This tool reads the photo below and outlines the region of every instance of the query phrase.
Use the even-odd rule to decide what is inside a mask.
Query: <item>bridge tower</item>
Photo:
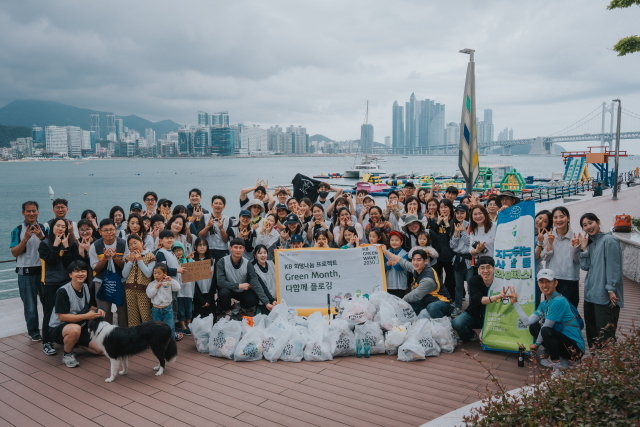
[[[605,136],[604,138],[605,130],[605,122],[606,114],[609,113],[610,115],[610,128],[609,133],[612,137],[608,139],[609,147],[610,150],[613,150],[613,128],[614,118],[613,120],[614,109],[614,105],[612,101],[610,105],[611,106],[607,106],[606,102],[602,102],[602,119],[601,134],[603,135],[601,138],[601,145],[604,146],[605,144]]]
[[[531,144],[531,148],[529,154],[532,155],[550,155],[554,154],[553,151],[553,142],[548,138],[541,137],[537,137],[533,143]]]

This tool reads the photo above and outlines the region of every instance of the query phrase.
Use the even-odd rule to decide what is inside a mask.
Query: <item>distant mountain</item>
[[[319,134],[312,135],[309,139],[310,142],[316,141],[317,142],[333,142],[333,140],[323,135]]]
[[[10,141],[14,141],[18,138],[28,137],[31,136],[31,127],[15,126],[10,126],[0,125],[0,147],[10,147]]]
[[[42,127],[50,125],[65,126],[77,126],[90,131],[90,114],[97,112],[100,116],[100,139],[106,139],[107,124],[106,119],[107,112],[75,107],[52,101],[30,100],[16,100],[0,108],[0,124],[15,126],[31,126],[35,124]],[[181,125],[170,120],[165,120],[154,123],[135,115],[116,117],[122,118],[124,126],[138,131],[143,137],[147,128],[154,129],[158,138],[163,134],[177,130]]]

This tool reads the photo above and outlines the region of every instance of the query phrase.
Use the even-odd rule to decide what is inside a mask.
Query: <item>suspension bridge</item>
[[[540,136],[533,138],[496,141],[484,141],[477,144],[483,154],[490,152],[493,148],[502,147],[504,154],[510,154],[511,147],[519,145],[531,145],[530,155],[546,155],[555,154],[553,144],[565,142],[590,141],[598,141],[600,146],[608,145],[612,150],[616,135],[614,131],[615,117],[617,117],[617,106],[613,102],[609,105],[603,103],[577,121],[567,127],[547,136]],[[622,108],[621,131],[620,139],[640,139],[640,114]],[[458,154],[459,143],[424,147],[405,147],[392,149],[395,154],[430,154],[437,155]]]

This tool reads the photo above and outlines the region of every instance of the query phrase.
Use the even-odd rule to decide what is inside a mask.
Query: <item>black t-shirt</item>
[[[485,314],[486,305],[483,305],[481,301],[483,297],[488,296],[489,286],[486,286],[481,276],[477,275],[472,277],[468,283],[469,305],[465,311],[474,318],[483,318]]]
[[[71,305],[67,291],[63,288],[61,288],[56,292],[55,301],[55,314],[70,314]],[[95,300],[91,301],[91,299],[87,305],[86,303],[83,310],[79,313],[74,314],[84,314],[88,312],[91,307],[96,305]],[[77,297],[84,299],[84,286],[83,289],[79,292],[74,289],[74,291]]]

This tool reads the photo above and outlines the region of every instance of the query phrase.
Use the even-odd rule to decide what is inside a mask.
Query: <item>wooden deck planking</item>
[[[0,425],[39,426],[71,425],[138,426],[263,426],[267,427],[312,425],[319,426],[404,426],[417,425],[477,400],[490,384],[486,370],[462,352],[461,347],[476,355],[509,389],[523,386],[529,375],[529,369],[518,368],[514,354],[481,351],[478,341],[459,345],[455,352],[412,363],[398,362],[396,356],[375,355],[368,359],[337,358],[330,362],[270,363],[266,361],[239,363],[198,353],[189,337],[180,342],[178,362],[167,364],[165,375],[156,378],[151,368],[158,363],[150,352],[131,358],[127,376],[118,376],[115,383],[104,383],[111,365],[106,358],[78,352],[79,368],[69,370],[60,361],[60,354],[52,357],[42,354],[41,343],[33,343],[26,334],[0,338]],[[640,285],[625,279],[625,307],[621,312],[619,326],[624,332],[631,327],[633,318],[640,319]]]

